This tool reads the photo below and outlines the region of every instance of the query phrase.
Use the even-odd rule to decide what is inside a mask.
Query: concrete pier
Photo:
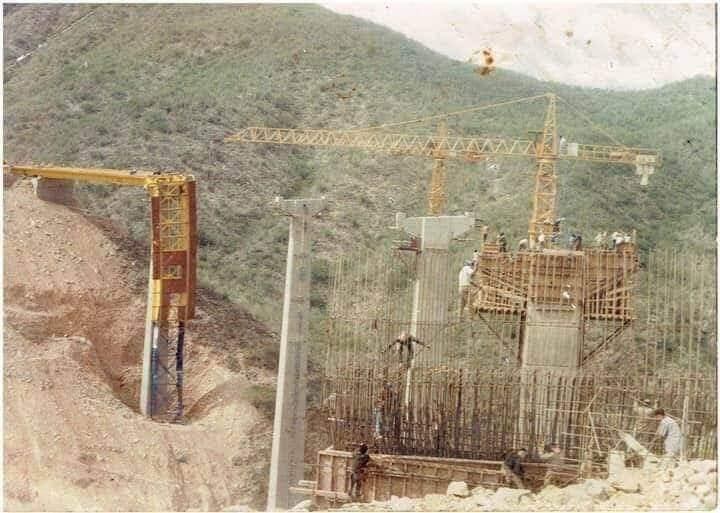
[[[296,485],[304,476],[304,448],[307,352],[306,341],[309,324],[310,298],[310,257],[311,237],[310,222],[325,206],[324,199],[278,200],[276,204],[290,219],[290,223],[278,375],[267,507],[268,511],[287,509],[304,498],[291,496],[289,488]]]
[[[447,323],[448,309],[450,300],[457,296],[457,279],[441,283],[437,276],[442,276],[447,268],[450,241],[465,234],[474,227],[475,217],[466,214],[461,216],[441,216],[406,218],[399,214],[397,220],[398,226],[420,239],[420,244],[417,265],[417,276],[414,286],[414,297],[410,333],[429,346],[428,350],[419,351],[418,358],[427,363],[438,364],[442,356],[439,351],[439,344],[433,344],[433,340],[438,340],[441,335],[440,330],[444,329]]]

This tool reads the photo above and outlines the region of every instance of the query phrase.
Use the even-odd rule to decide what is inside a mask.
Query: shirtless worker
[[[368,446],[364,443],[362,443],[354,454],[351,463],[350,489],[349,489],[348,494],[352,499],[361,496],[362,490],[362,485],[366,476],[368,466],[370,462],[370,457],[368,453]]]
[[[412,361],[415,353],[415,346],[418,345],[425,347],[429,347],[412,335],[408,335],[406,331],[402,331],[398,337],[390,343],[383,353],[392,348],[398,352],[400,363],[404,365],[408,368],[412,365]],[[407,357],[403,357],[406,350]]]
[[[524,470],[522,463],[526,460],[527,454],[527,450],[523,448],[519,450],[507,453],[504,459],[502,467],[505,475],[507,479],[520,489],[525,489],[525,486],[523,482]]]

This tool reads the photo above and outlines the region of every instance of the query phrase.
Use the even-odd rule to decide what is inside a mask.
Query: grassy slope
[[[103,5],[86,21],[56,38],[15,71],[5,85],[5,155],[6,160],[101,166],[191,170],[200,180],[201,280],[271,322],[279,320],[287,233],[287,220],[274,215],[268,204],[277,195],[293,197],[325,194],[333,200],[332,210],[318,224],[314,276],[320,283],[327,278],[327,260],[341,252],[387,244],[398,235],[384,231],[396,210],[418,215],[425,210],[425,190],[431,162],[360,152],[226,144],[221,141],[226,134],[247,125],[342,128],[388,123],[495,101],[553,91],[567,99],[623,143],[662,149],[666,165],[651,178],[650,186],[642,190],[631,168],[561,164],[560,214],[568,217],[568,230],[579,229],[589,239],[598,229],[638,228],[644,246],[688,244],[700,252],[712,249],[715,235],[715,128],[714,81],[702,77],[650,91],[618,93],[541,82],[503,70],[482,77],[470,66],[454,62],[384,28],[314,6]],[[532,162],[506,160],[498,172],[487,172],[483,164],[449,163],[450,212],[472,210],[516,239],[526,230],[532,184]],[[468,115],[449,121],[453,133],[489,132],[525,137],[528,130],[542,127],[543,106],[537,103]],[[143,192],[85,186],[84,200],[94,211],[118,219],[140,242],[146,239],[147,212]],[[571,140],[604,143],[610,140],[560,105],[559,131]],[[37,14],[32,5],[12,10],[5,19],[5,34],[26,29],[28,16]],[[402,129],[432,132],[431,125]]]

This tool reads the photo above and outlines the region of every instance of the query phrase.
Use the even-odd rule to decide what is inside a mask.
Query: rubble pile
[[[526,490],[503,488],[495,490],[479,487],[468,492],[465,483],[450,483],[447,495],[432,494],[416,499],[393,497],[388,501],[365,503],[349,503],[342,506],[340,510],[351,511],[546,511],[666,510],[713,510],[717,503],[717,462],[708,460],[693,460],[670,465],[650,465],[645,468],[627,468],[612,474],[606,479],[587,479],[563,488],[548,486],[535,493]]]

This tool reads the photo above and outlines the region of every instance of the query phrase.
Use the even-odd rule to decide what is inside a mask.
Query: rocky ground
[[[277,344],[275,335],[231,304],[200,294],[196,319],[189,324],[186,354],[186,421],[183,425],[154,423],[138,413],[138,401],[146,290],[131,278],[147,272],[147,256],[135,260],[118,244],[118,236],[74,209],[36,199],[27,180],[21,180],[4,189],[4,510],[22,511],[75,510],[127,511],[178,510],[220,510],[232,504],[247,504],[259,508],[264,504],[272,425],[268,413],[258,410],[242,391],[249,387],[274,385],[273,370],[251,365],[247,360],[249,346]]]
[[[672,468],[628,469],[620,475],[602,479],[588,479],[563,488],[549,486],[536,493],[525,490],[502,488],[495,490],[479,487],[471,490],[462,482],[450,483],[447,495],[433,494],[418,499],[402,498],[394,496],[389,501],[366,503],[350,503],[339,508],[344,511],[395,511],[399,512],[444,511],[620,511],[638,510],[661,511],[714,510],[717,504],[717,461],[696,460],[683,462]],[[295,511],[308,511],[312,509],[308,500],[295,506]]]

